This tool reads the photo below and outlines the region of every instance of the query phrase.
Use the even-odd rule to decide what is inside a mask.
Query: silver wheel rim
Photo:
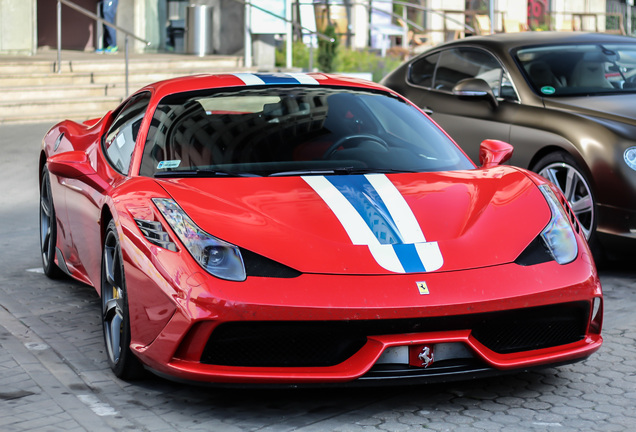
[[[591,234],[594,226],[594,220],[595,216],[594,207],[594,202],[590,188],[586,180],[576,168],[564,162],[556,162],[548,165],[539,171],[539,174],[546,178],[559,188],[569,203],[578,220],[585,237],[589,240]]]
[[[124,322],[124,309],[123,305],[124,299],[124,281],[121,269],[119,246],[115,235],[111,232],[107,237],[104,249],[102,285],[103,322],[106,347],[109,358],[113,364],[117,364],[120,358],[122,350],[121,344]]]

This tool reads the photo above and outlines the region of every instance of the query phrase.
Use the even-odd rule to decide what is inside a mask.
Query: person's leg
[[[104,0],[103,5],[103,16],[106,21],[110,23],[115,24],[116,11],[117,10],[118,0]],[[105,48],[109,47],[113,47],[117,46],[116,37],[116,30],[109,26],[105,25]]]

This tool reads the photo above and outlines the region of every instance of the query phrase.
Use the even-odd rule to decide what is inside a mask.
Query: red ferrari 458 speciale
[[[109,363],[117,377],[132,379],[149,370],[172,379],[221,384],[237,383],[286,385],[334,383],[365,384],[444,381],[585,360],[602,345],[602,290],[591,255],[578,223],[561,192],[543,178],[523,169],[501,165],[512,155],[512,146],[492,139],[482,142],[479,167],[421,110],[391,90],[371,82],[321,74],[256,74],[238,73],[187,77],[160,82],[139,90],[102,118],[80,123],[64,120],[45,135],[39,162],[41,254],[45,273],[52,278],[65,274],[94,287],[101,296],[103,329]]]

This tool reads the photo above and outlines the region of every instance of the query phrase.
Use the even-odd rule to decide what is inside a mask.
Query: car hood
[[[546,108],[556,109],[576,112],[580,114],[603,118],[614,121],[636,125],[636,105],[634,101],[636,94],[627,94],[600,96],[578,97],[543,98]]]
[[[198,178],[157,180],[199,227],[216,237],[306,273],[371,274],[413,273],[436,271],[449,271],[502,264],[514,261],[549,222],[550,211],[543,196],[534,183],[519,168],[497,167],[490,169],[439,173],[383,174],[370,175],[242,178]]]

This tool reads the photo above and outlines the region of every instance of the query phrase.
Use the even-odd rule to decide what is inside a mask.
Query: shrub
[[[378,53],[368,49],[360,50],[353,50],[338,46],[333,57],[327,64],[329,70],[325,69],[325,65],[316,60],[318,50],[314,50],[314,66],[323,72],[368,72],[372,73],[373,80],[377,82],[384,76],[401,64],[400,58],[391,56],[381,57]],[[310,53],[309,47],[299,40],[293,43],[293,51],[292,56],[293,66],[304,70],[308,70]],[[286,45],[284,44],[276,50],[276,66],[280,67],[284,67],[286,63]]]

